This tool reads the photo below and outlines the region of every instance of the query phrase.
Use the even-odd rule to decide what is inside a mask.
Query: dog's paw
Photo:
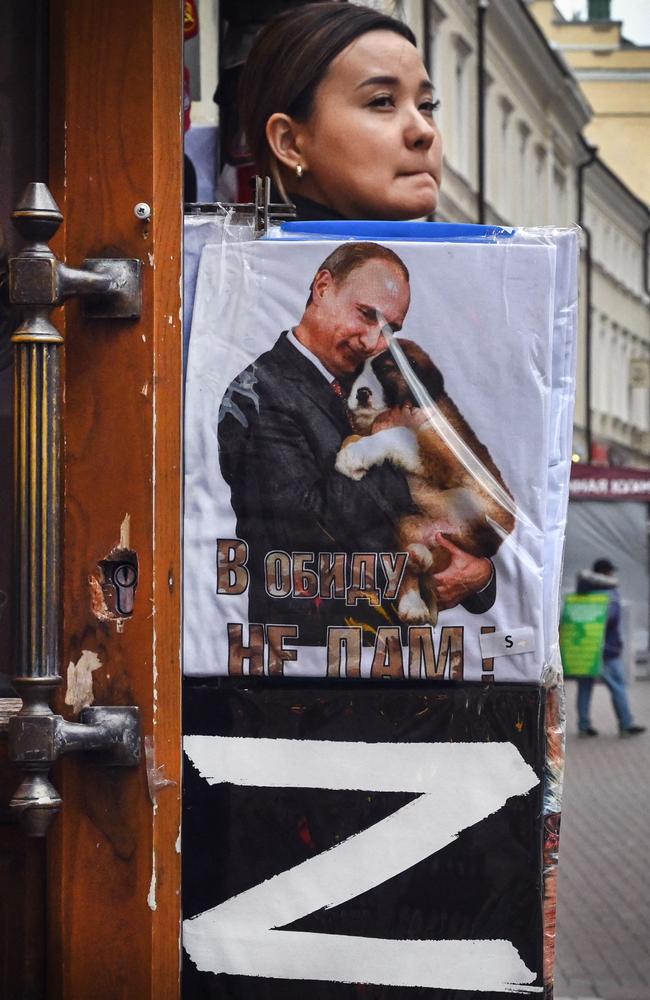
[[[406,550],[409,555],[409,562],[412,569],[418,573],[423,573],[429,570],[433,564],[433,558],[429,549],[424,545],[420,543],[412,543],[408,545]]]
[[[366,465],[363,445],[365,439],[361,439],[360,441],[352,443],[342,448],[339,452],[336,459],[335,466],[336,470],[349,478],[356,480],[361,480],[365,475],[368,470],[368,466]]]
[[[430,624],[435,625],[437,619],[437,615],[433,615],[431,610],[426,604],[419,593],[414,590],[410,590],[400,598],[398,605],[398,615],[401,620],[410,624]]]

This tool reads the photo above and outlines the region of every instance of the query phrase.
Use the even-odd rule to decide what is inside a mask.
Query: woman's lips
[[[431,180],[435,180],[434,176],[430,171],[424,170],[416,170],[412,171],[405,171],[397,175],[399,176],[406,177],[413,177],[424,176]]]

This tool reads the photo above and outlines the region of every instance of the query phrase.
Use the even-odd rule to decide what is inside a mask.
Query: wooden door
[[[64,801],[47,841],[47,997],[71,1000],[174,998],[179,990],[180,866],[180,577],[181,442],[182,0],[113,0],[109,3],[52,0],[50,34],[50,156],[48,184],[65,220],[51,245],[59,258],[76,267],[88,256],[135,257],[143,263],[143,307],[140,321],[85,321],[75,299],[52,315],[65,340],[64,419],[64,501],[60,685],[53,703],[54,711],[73,718],[65,699],[68,666],[90,652],[95,705],[139,705],[148,754],[135,769],[100,768],[79,756],[61,759],[51,776]],[[136,554],[138,579],[132,616],[119,620],[107,614],[98,590],[99,564],[120,545]],[[133,211],[140,201],[151,206],[151,218],[142,222]]]

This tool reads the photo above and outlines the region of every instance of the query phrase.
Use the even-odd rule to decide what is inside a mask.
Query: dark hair
[[[335,283],[339,283],[349,276],[351,272],[360,267],[370,260],[382,260],[398,268],[408,284],[410,280],[409,272],[405,264],[395,252],[387,247],[370,241],[345,242],[337,247],[321,264],[318,269],[317,274],[325,270],[331,274]],[[312,302],[313,281],[312,280],[307,306]]]
[[[616,571],[616,567],[612,564],[610,560],[606,558],[599,558],[593,564],[592,571],[599,574],[610,575]]]
[[[387,30],[397,33],[414,45],[417,41],[410,28],[399,20],[366,7],[329,0],[331,2],[313,3],[282,13],[267,24],[255,39],[244,68],[240,84],[241,120],[249,149],[260,173],[275,174],[273,158],[266,139],[266,124],[273,113],[285,113],[300,121],[306,121],[312,113],[316,89],[326,74],[332,61],[359,36],[375,30]]]

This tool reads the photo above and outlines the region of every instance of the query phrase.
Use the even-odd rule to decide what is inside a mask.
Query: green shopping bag
[[[565,598],[560,626],[560,648],[565,677],[596,677],[600,673],[610,597],[605,593],[593,593],[584,595],[572,594]]]

